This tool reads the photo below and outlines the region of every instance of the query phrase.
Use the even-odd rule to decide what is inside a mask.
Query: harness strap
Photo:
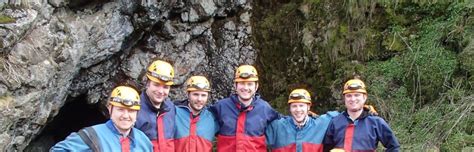
[[[93,152],[100,152],[100,148],[96,131],[91,127],[87,127],[83,129],[81,129],[78,133],[78,134],[85,143],[91,148]]]

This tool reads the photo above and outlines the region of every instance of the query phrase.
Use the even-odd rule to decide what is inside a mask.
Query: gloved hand
[[[376,116],[378,116],[378,113],[372,105],[364,105],[363,109],[369,112],[369,114]]]
[[[342,149],[336,148],[331,150],[329,151],[331,152],[346,152]]]
[[[320,116],[314,112],[310,111],[308,111],[308,116],[315,118],[318,118]]]

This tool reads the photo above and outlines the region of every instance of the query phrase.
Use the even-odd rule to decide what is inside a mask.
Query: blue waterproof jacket
[[[176,112],[175,109],[175,105],[167,98],[161,105],[160,109],[156,109],[152,104],[150,100],[144,90],[140,97],[141,108],[138,113],[137,120],[135,124],[136,128],[144,132],[152,142],[154,152],[167,152],[174,151],[174,143],[175,121],[175,116]]]
[[[99,140],[100,150],[104,152],[116,152],[121,151],[120,137],[122,136],[118,131],[113,124],[114,123],[110,120],[105,123],[93,126],[92,127],[95,131]],[[72,151],[93,151],[81,138],[77,133],[71,133],[66,139],[58,143],[49,150],[55,152]],[[130,141],[130,151],[152,152],[152,145],[150,141],[143,132],[133,127],[128,137]]]
[[[387,123],[380,117],[371,115],[370,116],[366,110],[362,112],[361,116],[353,121],[350,118],[346,110],[340,115],[336,117],[332,120],[326,133],[324,141],[325,147],[325,151],[329,151],[329,150],[334,148],[343,149],[346,151],[357,152],[367,152],[371,151],[375,152],[379,141],[383,144],[387,151],[395,151],[395,152],[399,151],[400,145],[394,134]]]
[[[250,105],[246,107],[240,103],[236,94],[234,94],[229,97],[218,101],[214,105],[210,107],[210,111],[214,113],[220,127],[217,138],[217,151],[231,152],[232,151],[266,151],[265,137],[264,135],[266,127],[272,121],[279,118],[279,114],[265,101],[261,99],[259,95],[255,95]]]
[[[211,152],[213,147],[212,144],[215,139],[215,136],[218,130],[219,126],[213,114],[209,111],[207,107],[204,107],[198,115],[194,116],[188,106],[188,100],[183,100],[185,101],[178,102],[176,106],[176,118],[175,147],[175,152]]]
[[[291,116],[287,116],[283,118],[274,121],[267,127],[266,131],[267,143],[270,147],[272,152],[290,152],[288,151],[297,152],[323,152],[323,139],[325,135],[327,129],[332,118],[340,114],[339,112],[333,111],[315,118],[316,117],[309,117],[309,119],[303,127],[298,128]]]

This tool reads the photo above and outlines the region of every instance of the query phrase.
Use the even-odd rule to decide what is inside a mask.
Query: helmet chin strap
[[[241,101],[245,101],[243,102],[250,101],[253,99],[254,95],[252,96],[251,97],[247,99],[241,98],[243,97],[238,96],[240,102]]]
[[[362,110],[362,108],[357,108],[359,109],[355,109],[349,110],[352,112],[357,112]]]
[[[306,114],[302,121],[297,121],[294,117],[293,120],[298,128],[302,128],[305,124],[308,118],[308,114],[307,116]]]
[[[303,123],[305,120],[307,116],[305,116],[302,121],[297,121],[295,118],[295,122],[299,123]]]
[[[203,110],[201,109],[199,110],[195,108],[192,106],[191,107],[191,102],[188,102],[188,107],[192,109],[192,111],[193,115],[196,116]],[[194,110],[196,113],[193,112]]]
[[[347,111],[349,115],[350,119],[354,120],[353,121],[358,118],[361,114],[363,109],[362,108],[358,108],[358,109],[351,110],[347,109],[349,110]]]
[[[111,105],[110,106],[109,117],[111,117],[112,113],[114,108],[113,107],[115,106]]]
[[[253,94],[250,98],[246,99],[242,98],[239,96],[238,95],[239,102],[245,105],[246,106],[249,106],[252,101],[253,98],[254,100],[255,94]],[[245,101],[246,104],[244,104]],[[248,102],[248,105],[247,104]]]

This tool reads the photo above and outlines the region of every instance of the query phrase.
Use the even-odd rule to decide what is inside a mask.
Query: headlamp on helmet
[[[347,81],[344,86],[343,94],[350,93],[362,93],[367,94],[366,87],[364,83],[364,82],[359,79],[352,79],[348,81]]]
[[[235,73],[235,76],[234,81],[237,82],[253,82],[258,81],[258,74],[256,68],[251,65],[242,65],[238,67]]]
[[[134,110],[140,110],[140,102],[139,97],[140,99],[138,92],[134,89],[130,87],[126,86],[119,86],[115,88],[114,88],[109,98],[109,104],[114,106],[121,107]]]
[[[294,89],[290,94],[288,98],[288,104],[299,102],[302,103],[306,103],[311,104],[311,98],[310,94],[307,90],[303,89]]]
[[[146,75],[149,80],[162,84],[167,85],[173,85],[174,71],[173,67],[167,62],[161,60],[157,60],[153,62],[152,62],[148,68],[147,67],[147,71]]]
[[[210,91],[210,84],[208,80],[203,76],[192,76],[186,81],[187,91]]]

